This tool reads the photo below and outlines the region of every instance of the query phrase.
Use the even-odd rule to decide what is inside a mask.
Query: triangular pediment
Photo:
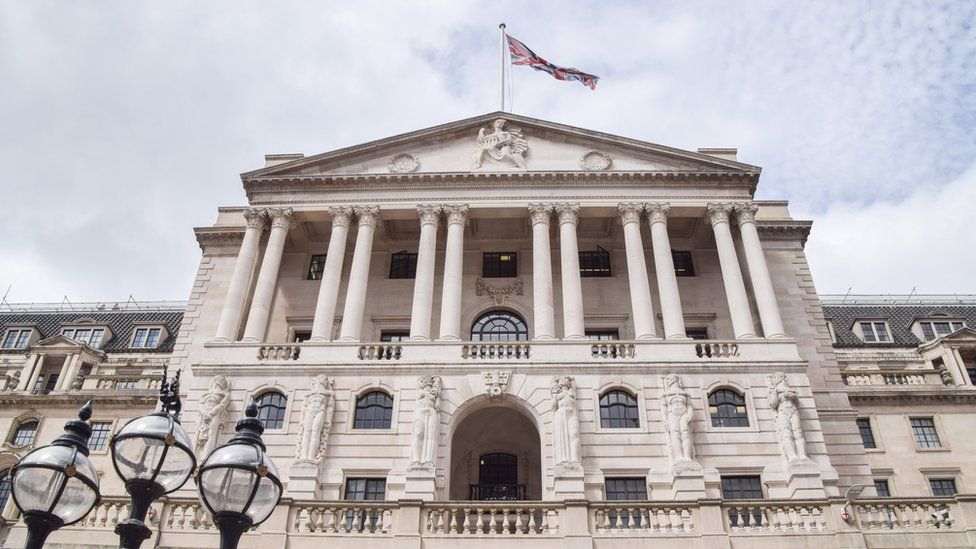
[[[243,180],[283,177],[379,175],[388,174],[527,172],[654,172],[700,174],[715,173],[759,176],[760,168],[724,157],[683,150],[508,113],[496,112],[308,157],[285,155],[269,158],[269,166],[242,174]]]
[[[48,350],[55,350],[59,349],[72,350],[80,350],[89,347],[75,340],[59,334],[37,342],[33,347]]]
[[[976,331],[968,327],[964,327],[956,331],[941,338],[942,341],[949,341],[953,342],[964,341],[976,341]]]

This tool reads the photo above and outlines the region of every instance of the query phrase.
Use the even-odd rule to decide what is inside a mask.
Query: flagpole
[[[500,109],[503,113],[505,110],[505,49],[505,30],[506,26],[504,22],[499,25],[500,33]]]

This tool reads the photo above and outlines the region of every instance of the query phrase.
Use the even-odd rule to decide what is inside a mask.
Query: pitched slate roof
[[[95,325],[106,325],[112,333],[112,338],[99,349],[108,353],[131,352],[150,353],[171,353],[184,315],[184,310],[171,309],[148,311],[129,310],[123,311],[100,311],[41,312],[28,310],[23,312],[16,311],[10,312],[0,310],[0,335],[5,332],[8,325],[32,325],[40,331],[42,340],[61,334],[61,327],[74,324],[81,320],[92,320]],[[155,349],[133,349],[129,347],[133,326],[138,323],[157,324],[165,325],[170,335]],[[0,350],[7,353],[23,353],[23,350]]]
[[[921,304],[899,305],[894,304],[884,305],[875,304],[843,305],[824,303],[823,308],[826,319],[832,323],[836,339],[835,348],[878,347],[916,347],[924,342],[911,332],[912,325],[916,319],[935,318],[944,314],[953,319],[963,319],[968,327],[976,327],[976,305],[931,305]],[[861,319],[883,319],[887,320],[893,342],[887,344],[865,343],[853,333],[852,328],[855,321]]]

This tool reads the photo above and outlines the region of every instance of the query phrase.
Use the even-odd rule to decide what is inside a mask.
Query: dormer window
[[[131,348],[145,348],[154,349],[160,344],[162,329],[158,327],[147,327],[145,328],[139,328],[135,329]]]
[[[891,339],[887,325],[885,321],[859,321],[857,325],[860,331],[860,335],[862,340],[867,343],[890,343]]]
[[[104,338],[105,332],[104,328],[79,328],[67,328],[62,331],[62,335],[66,337],[87,345],[93,348],[99,348]]]
[[[921,333],[922,337],[925,341],[931,341],[948,335],[962,329],[965,325],[964,321],[951,319],[935,319],[931,320],[918,321],[917,326]]]
[[[23,349],[26,348],[34,329],[28,328],[10,328],[5,332],[0,348],[7,350]]]

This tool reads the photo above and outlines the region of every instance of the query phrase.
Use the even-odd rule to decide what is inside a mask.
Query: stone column
[[[664,330],[665,339],[688,339],[683,318],[683,314],[667,228],[667,217],[670,207],[668,203],[651,203],[645,205],[650,228],[655,265]]]
[[[371,258],[373,238],[380,211],[378,206],[363,206],[353,208],[358,218],[358,230],[346,296],[339,340],[347,342],[358,342],[360,338]]]
[[[235,340],[241,319],[250,277],[253,271],[259,245],[266,223],[266,211],[259,209],[251,208],[244,211],[247,226],[243,240],[233,271],[216,333],[216,340],[225,342]]]
[[[737,204],[735,211],[739,227],[741,239],[756,301],[764,336],[768,338],[784,338],[785,334],[773,286],[755,222],[755,214],[758,209],[757,204]]]
[[[560,254],[564,329],[563,338],[571,340],[585,339],[585,330],[581,282],[578,252],[577,233],[580,205],[576,203],[556,205],[556,211],[559,219],[560,235]]]
[[[440,340],[456,341],[460,340],[460,323],[462,288],[463,272],[463,237],[469,209],[468,204],[442,205],[447,219],[447,235],[440,321]]]
[[[555,340],[554,319],[554,306],[552,280],[551,246],[550,241],[550,220],[553,208],[551,204],[530,204],[528,207],[532,224],[533,240],[533,295],[534,317],[534,340]]]
[[[729,225],[729,215],[733,208],[733,204],[723,203],[710,203],[707,207],[707,213],[712,225],[731,317],[735,339],[756,338],[752,316]]]
[[[316,305],[310,341],[331,341],[337,300],[341,278],[348,232],[352,214],[352,208],[346,207],[330,207],[329,212],[332,219],[332,229]]]
[[[39,375],[43,360],[44,354],[33,354],[26,362],[22,370],[20,380],[16,388],[17,391],[27,391],[29,387],[33,387],[33,382],[36,382],[37,376],[34,376],[35,372]]]
[[[410,340],[417,341],[429,341],[432,311],[436,250],[436,238],[441,209],[439,205],[426,204],[417,206],[421,226],[411,314],[410,335]]]
[[[640,218],[643,208],[642,204],[632,203],[622,203],[617,205],[625,241],[627,272],[632,308],[635,339],[640,340],[654,339],[656,335],[653,313],[653,304],[651,298],[644,251],[640,230]]]
[[[66,391],[70,386],[75,368],[75,364],[80,358],[80,354],[75,353],[66,356],[59,373],[59,376],[53,391],[57,392],[62,391]]]
[[[46,355],[44,354],[40,354],[37,359],[26,384],[25,391],[31,392],[39,379],[43,369],[43,365]]]
[[[291,208],[273,208],[268,210],[268,215],[271,220],[271,230],[255,287],[254,293],[242,340],[246,342],[260,342],[264,340],[271,309],[286,237],[293,223],[293,212]]]

